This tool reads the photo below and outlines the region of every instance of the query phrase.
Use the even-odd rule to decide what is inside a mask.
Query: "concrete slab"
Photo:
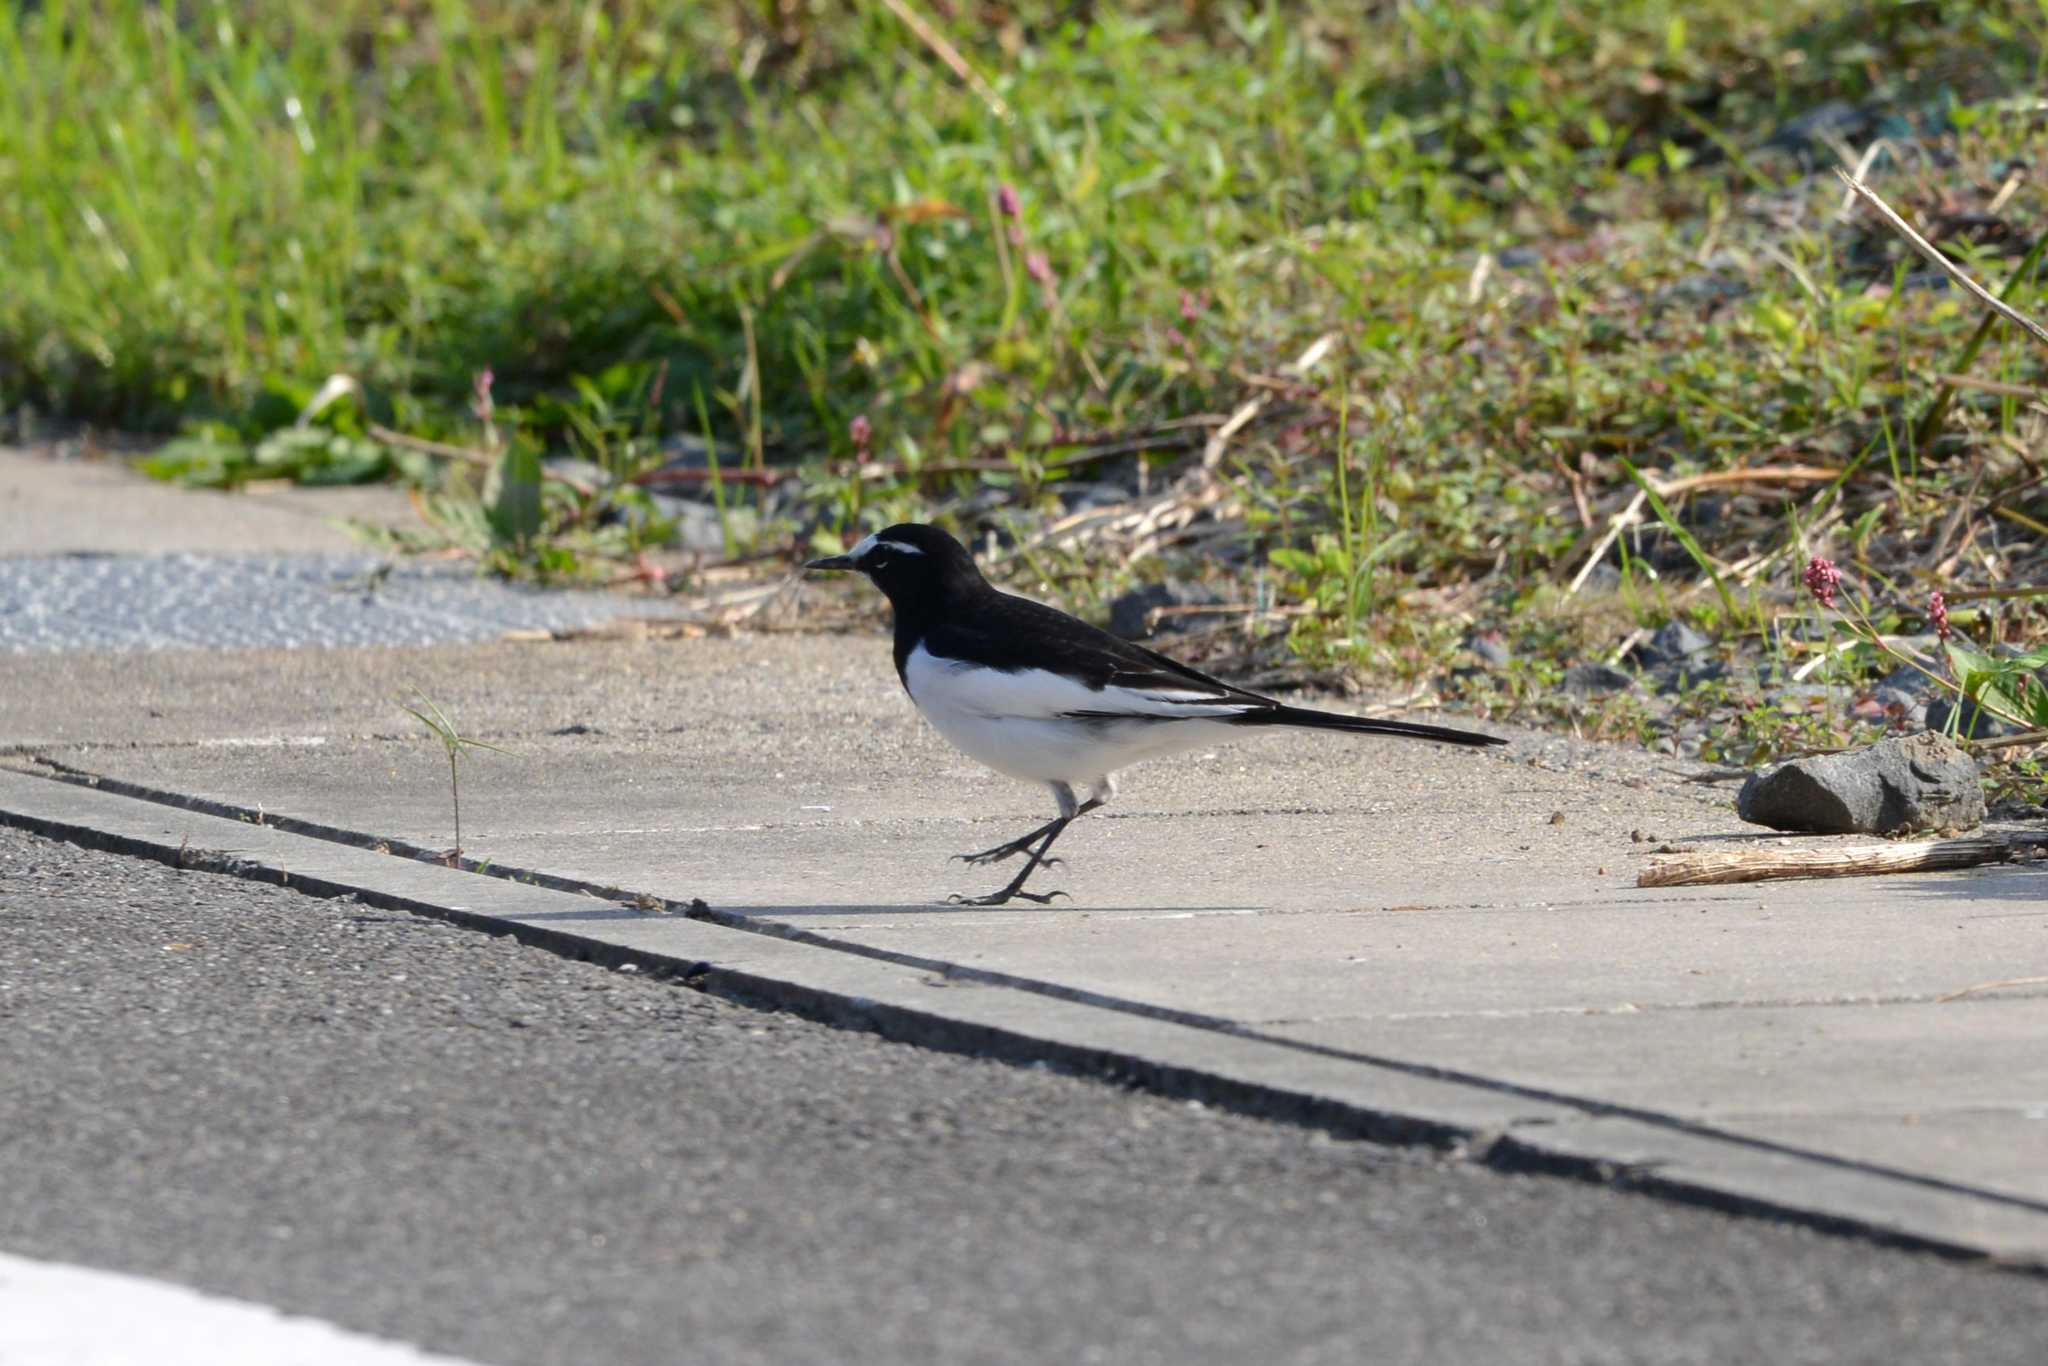
[[[1652,1111],[1621,1113],[1594,1102],[1534,1094],[1510,1079],[1436,1074],[1426,1067],[1160,1018],[1155,1014],[951,972],[935,972],[523,884],[292,834],[277,828],[128,799],[85,786],[0,770],[0,821],[179,863],[191,859],[330,895],[351,893],[375,905],[420,910],[515,932],[558,948],[615,963],[667,965],[713,985],[852,1019],[925,1042],[1045,1057],[1150,1080],[1176,1091],[1380,1137],[1464,1140],[1468,1152],[1497,1161],[1536,1162],[1731,1205],[1789,1212],[1862,1230],[2025,1261],[2048,1258],[2048,1206],[1997,1191],[1873,1165],[1827,1151],[1720,1132]]]
[[[136,473],[119,460],[56,459],[44,452],[0,445],[0,557],[98,553],[143,554],[214,553],[231,546],[237,554],[360,552],[364,543],[339,524],[351,520],[381,527],[417,527],[418,521],[403,490],[390,486],[323,488],[283,487],[236,493],[183,489]]]
[[[1571,1154],[1686,1173],[1686,1181],[1775,1201],[1825,1186],[1827,1213],[1962,1237],[1980,1215],[1913,1213],[1927,1192],[1994,1207],[1999,1250],[2048,1252],[2048,1075],[2038,1048],[2048,993],[2023,986],[1942,1000],[1981,983],[2048,973],[2048,873],[2026,870],[1647,892],[1631,886],[1647,832],[1662,839],[1749,840],[1720,794],[1671,779],[1650,756],[1525,735],[1504,755],[1283,733],[1132,771],[1115,806],[1070,832],[1051,882],[1075,894],[1074,904],[970,911],[942,900],[996,881],[945,856],[994,843],[1043,817],[1043,796],[962,760],[914,718],[875,639],[769,639],[372,651],[0,659],[0,746],[132,784],[435,848],[452,842],[442,752],[395,705],[406,683],[427,689],[469,732],[513,749],[465,761],[464,826],[469,852],[503,866],[709,904],[729,923],[826,946],[850,993],[877,961],[1021,985],[1019,992],[945,991],[932,1010],[1038,1039],[1054,999],[1098,1007],[1070,1023],[1105,1046],[1135,1019],[1200,1025],[1185,1064],[1333,1098],[1400,1077],[1462,1088],[1427,1113]],[[638,947],[664,932],[607,910],[575,921],[575,932]]]
[[[1262,1032],[1342,1050],[1365,1049],[1459,1073],[1479,1071],[1506,1076],[1540,1093],[1585,1096],[1763,1143],[2000,1194],[2048,1210],[2048,1061],[2048,993],[2016,991],[1993,998],[1813,1004],[1791,1007],[1741,1005],[1528,1015],[1510,1022],[1499,1015],[1281,1025]]]

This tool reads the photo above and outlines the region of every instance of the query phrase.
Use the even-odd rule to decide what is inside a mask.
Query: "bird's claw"
[[[1013,899],[1022,899],[1041,905],[1049,905],[1055,898],[1064,896],[1071,900],[1071,895],[1062,890],[1040,893],[1017,890],[990,894],[979,897],[967,897],[961,894],[952,894],[947,898],[948,904],[982,907],[1000,906]]]

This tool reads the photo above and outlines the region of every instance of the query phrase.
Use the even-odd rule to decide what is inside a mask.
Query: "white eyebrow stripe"
[[[856,562],[875,549],[884,549],[907,555],[921,555],[925,553],[920,547],[896,540],[879,540],[877,534],[870,534],[850,553]]]

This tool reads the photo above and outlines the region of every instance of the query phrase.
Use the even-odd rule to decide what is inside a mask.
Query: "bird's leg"
[[[954,859],[976,866],[1001,861],[1029,851],[1034,844],[1060,826],[1065,818],[1057,818],[1016,839],[979,853],[954,855]],[[1102,805],[1102,799],[1092,799],[1076,809],[1074,816],[1082,815]]]
[[[1004,860],[1027,851],[1042,838],[1060,824],[1060,818],[1056,818],[1014,840],[977,853],[953,855],[953,860],[964,861],[976,866]]]
[[[1041,894],[1022,891],[1023,884],[1040,865],[1046,862],[1046,856],[1052,844],[1072,821],[1074,816],[1063,816],[1050,823],[1043,840],[1031,854],[1027,864],[1011,882],[997,892],[979,898],[967,898],[956,895],[950,899],[961,904],[980,906],[993,906],[1005,904],[1015,896],[1042,905],[1049,904],[1055,897],[1066,894],[1058,891]]]

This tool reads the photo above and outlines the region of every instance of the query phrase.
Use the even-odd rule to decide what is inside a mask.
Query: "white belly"
[[[1074,720],[1063,713],[1104,708],[1118,700],[1057,675],[1034,670],[1000,674],[933,657],[920,646],[905,660],[905,682],[912,699],[937,731],[965,754],[999,772],[1022,779],[1088,788],[1134,761],[1187,751],[1229,737],[1232,729],[1222,721],[1181,714],[1159,719]]]

